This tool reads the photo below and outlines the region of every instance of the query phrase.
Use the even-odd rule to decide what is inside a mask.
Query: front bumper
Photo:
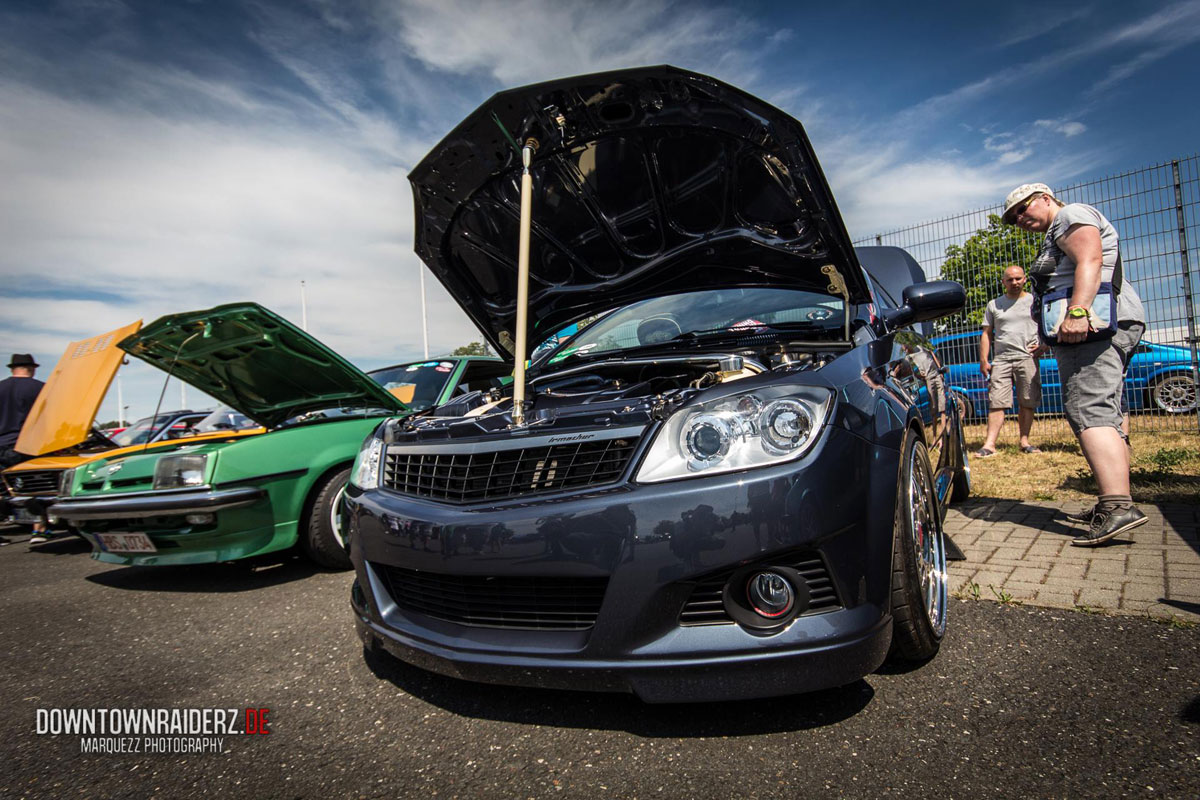
[[[90,520],[121,519],[132,519],[195,513],[208,513],[252,505],[264,496],[264,490],[257,487],[243,487],[215,490],[210,487],[132,493],[105,497],[101,499],[86,497],[61,499],[49,508],[49,513],[73,523]]]
[[[297,537],[295,520],[277,520],[269,494],[264,488],[243,486],[216,490],[206,487],[100,496],[64,498],[52,507],[50,513],[61,515],[93,546],[92,558],[108,563],[143,566],[180,565],[229,561],[291,547]],[[141,532],[148,536],[158,550],[154,553],[113,551],[105,547],[101,533]],[[191,514],[205,515],[203,520],[187,521]]]
[[[650,485],[631,484],[509,501],[488,506],[450,506],[382,491],[347,491],[351,552],[357,575],[352,601],[358,633],[368,648],[379,648],[430,671],[478,681],[552,688],[633,692],[647,702],[695,702],[785,695],[845,684],[869,674],[883,662],[892,638],[889,608],[890,568],[898,454],[838,429],[829,429],[813,451],[797,462],[759,470]],[[469,576],[473,581],[520,577],[605,580],[605,590],[594,624],[583,630],[543,630],[459,623],[396,601],[390,577],[397,568],[419,576]],[[801,551],[820,554],[840,599],[835,609],[798,617],[779,632],[763,636],[730,621],[700,625],[682,624],[681,611],[701,583],[728,570]]]

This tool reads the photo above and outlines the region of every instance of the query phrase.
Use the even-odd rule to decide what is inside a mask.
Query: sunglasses
[[[1042,196],[1041,194],[1035,194],[1012,209],[1012,217],[1014,220],[1018,217],[1024,214],[1030,205]]]

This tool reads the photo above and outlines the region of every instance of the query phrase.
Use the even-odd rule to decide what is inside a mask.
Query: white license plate
[[[157,548],[145,533],[102,533],[97,535],[104,550],[117,553],[157,553]]]

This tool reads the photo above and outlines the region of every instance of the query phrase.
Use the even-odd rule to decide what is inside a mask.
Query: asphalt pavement
[[[3,674],[0,726],[0,797],[578,797],[650,798],[797,797],[1200,797],[1200,629],[1181,618],[1163,620],[964,599],[952,601],[950,630],[937,659],[916,669],[882,671],[841,689],[781,699],[723,704],[648,706],[629,696],[543,691],[471,684],[422,672],[385,657],[366,659],[353,632],[348,604],[349,574],[320,572],[292,557],[189,568],[121,568],[92,561],[77,539],[32,546],[19,542],[0,548]],[[39,709],[267,708],[269,735],[223,735],[220,752],[82,754],[85,736],[38,734]]]

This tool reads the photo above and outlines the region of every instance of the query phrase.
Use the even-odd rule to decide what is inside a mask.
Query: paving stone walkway
[[[1083,607],[1110,613],[1156,616],[1200,623],[1200,506],[1177,504],[1139,504],[1139,508],[1150,518],[1147,524],[1098,548],[1073,547],[1070,541],[1082,528],[1063,519],[1063,513],[1081,511],[1088,504],[1005,500],[971,500],[951,507],[944,528],[968,559],[949,563],[950,591],[971,597],[977,585],[980,598],[996,600],[1003,594],[1030,605],[1067,608]]]

